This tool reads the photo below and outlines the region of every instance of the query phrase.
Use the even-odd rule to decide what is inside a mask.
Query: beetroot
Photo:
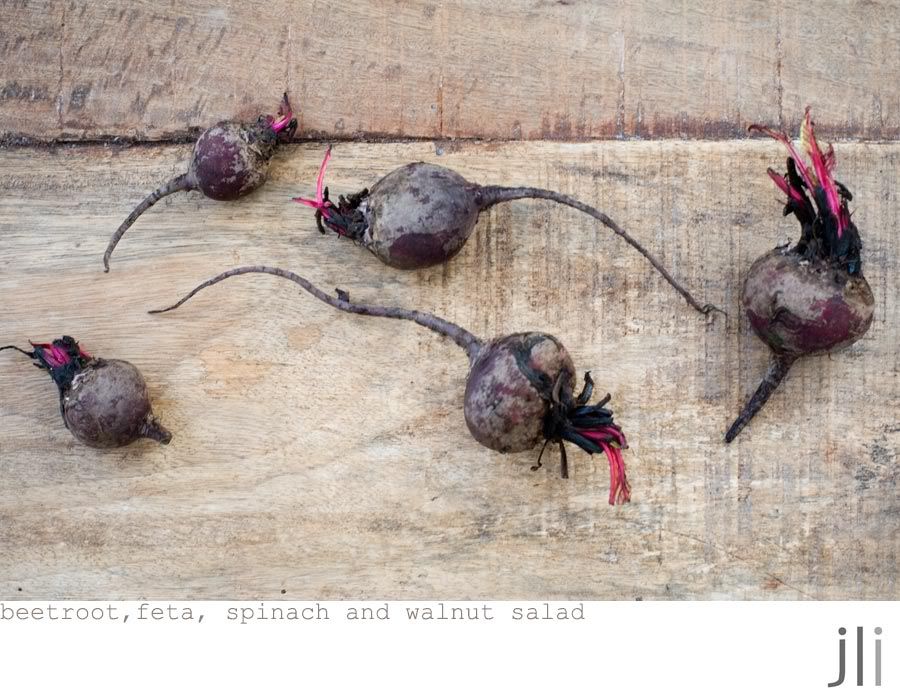
[[[847,188],[832,177],[835,159],[832,146],[822,153],[815,137],[808,107],[801,130],[801,141],[810,157],[813,167],[807,166],[787,135],[756,125],[749,127],[767,134],[785,144],[789,151],[786,175],[781,175],[769,168],[768,174],[787,197],[783,215],[794,213],[801,225],[801,238],[795,246],[778,248],[759,258],[751,267],[743,289],[742,302],[753,330],[772,350],[770,366],[761,384],[726,434],[725,441],[730,443],[765,403],[798,358],[807,355],[832,351],[849,346],[863,336],[872,323],[875,297],[862,273],[860,236],[846,204],[852,197]]]
[[[285,92],[277,117],[261,116],[254,125],[223,121],[203,132],[195,144],[188,172],[177,176],[147,196],[131,213],[112,236],[104,255],[104,268],[109,272],[109,260],[119,241],[140,215],[162,198],[178,191],[198,190],[211,199],[224,201],[237,199],[259,188],[267,180],[269,161],[278,145],[292,137],[297,125]]]
[[[621,452],[627,445],[623,432],[613,421],[612,412],[605,406],[610,399],[608,395],[596,404],[588,405],[594,386],[589,374],[585,374],[583,390],[575,397],[575,370],[571,358],[563,345],[551,335],[540,333],[517,333],[484,342],[459,326],[430,314],[401,308],[352,303],[345,291],[337,290],[337,297],[325,293],[300,276],[282,269],[260,266],[249,266],[230,270],[201,284],[172,306],[149,313],[162,313],[179,307],[201,290],[231,277],[251,273],[271,274],[292,281],[320,300],[340,310],[361,315],[409,320],[447,337],[466,351],[470,361],[470,370],[465,392],[464,415],[471,434],[484,446],[503,453],[527,451],[542,442],[559,444],[561,452],[561,474],[568,478],[568,462],[563,441],[571,442],[590,454],[605,453],[609,463],[611,479],[609,504],[621,504],[630,501],[630,489]]]
[[[447,262],[458,253],[471,234],[481,212],[499,203],[524,198],[546,199],[571,207],[592,216],[625,240],[651,263],[692,307],[704,314],[720,310],[710,304],[701,304],[638,242],[603,212],[561,193],[529,187],[482,186],[468,181],[454,171],[441,166],[420,162],[407,164],[386,175],[373,186],[349,197],[341,196],[336,204],[330,200],[323,178],[332,152],[329,146],[318,175],[315,199],[295,198],[296,202],[315,209],[318,229],[325,234],[323,224],[342,237],[348,238],[365,247],[387,265],[401,269],[419,269]]]
[[[94,358],[84,351],[72,337],[64,336],[50,343],[32,344],[33,350],[29,352],[15,346],[2,347],[0,351],[10,349],[18,351],[35,361],[35,366],[47,370],[59,389],[61,414],[65,425],[78,440],[91,447],[101,448],[125,446],[140,438],[148,438],[168,445],[173,435],[158,423],[153,414],[145,381],[136,367],[126,361]]]

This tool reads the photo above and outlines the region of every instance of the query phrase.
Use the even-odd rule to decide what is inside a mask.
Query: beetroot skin
[[[202,133],[195,144],[188,172],[177,176],[146,197],[125,220],[112,237],[104,255],[104,267],[108,273],[110,258],[119,241],[140,215],[163,197],[179,191],[198,190],[211,199],[225,201],[237,199],[259,188],[267,179],[270,159],[280,143],[292,139],[297,124],[285,93],[277,117],[262,116],[252,125],[223,121]]]
[[[535,198],[553,201],[576,209],[596,219],[625,240],[651,263],[691,306],[706,315],[717,308],[709,304],[701,304],[638,242],[603,212],[561,193],[529,187],[482,186],[468,181],[456,172],[441,166],[420,162],[407,164],[386,175],[372,187],[349,197],[340,196],[337,205],[329,199],[328,190],[324,186],[324,175],[332,152],[329,147],[319,172],[315,199],[295,198],[296,202],[315,209],[318,227],[324,234],[326,226],[340,236],[349,238],[366,248],[385,264],[400,269],[419,269],[447,262],[459,252],[473,231],[480,213],[499,203],[524,198]]]
[[[588,405],[594,386],[589,374],[585,374],[584,387],[578,396],[574,396],[575,370],[571,358],[563,345],[551,335],[539,333],[519,333],[484,342],[459,326],[427,313],[393,307],[351,303],[347,294],[339,289],[336,297],[326,294],[298,275],[278,268],[252,266],[233,269],[201,284],[174,305],[150,313],[160,313],[176,309],[201,290],[231,277],[251,273],[271,274],[294,282],[320,300],[340,310],[356,314],[413,321],[452,340],[466,352],[471,363],[465,392],[464,413],[468,428],[477,441],[490,449],[505,453],[531,450],[539,444],[557,443],[560,447],[562,477],[568,478],[568,463],[564,443],[571,442],[590,454],[604,453],[609,461],[611,481],[609,500],[611,505],[630,501],[630,489],[621,450],[628,446],[621,430],[614,422],[612,412],[605,406],[610,399],[608,395],[597,404]]]
[[[547,403],[536,377],[565,378],[565,390],[571,394],[574,389],[575,368],[569,354],[555,337],[539,333],[520,333],[503,337],[489,344],[472,364],[466,387],[464,410],[467,426],[477,441],[490,449],[501,452],[518,452],[532,449],[541,441],[547,412]],[[498,410],[497,397],[502,397],[502,410]]]
[[[873,319],[874,296],[862,273],[860,236],[851,218],[847,203],[852,197],[847,188],[833,179],[834,153],[831,146],[823,153],[816,141],[808,108],[801,130],[801,140],[813,163],[809,168],[787,136],[756,125],[750,129],[762,131],[784,143],[790,151],[785,176],[768,169],[769,175],[787,197],[783,215],[794,213],[802,226],[801,238],[796,246],[776,249],[758,259],[752,266],[745,281],[742,302],[753,331],[772,349],[772,358],[766,376],[726,435],[726,442],[731,442],[765,403],[796,360],[805,355],[834,351],[851,345],[866,333]]]
[[[141,438],[148,438],[168,445],[172,435],[159,424],[153,415],[147,387],[139,370],[133,364],[119,360],[106,360],[92,357],[83,350],[73,338],[65,336],[50,343],[32,344],[33,350],[29,352],[14,346],[8,346],[0,349],[14,349],[34,360],[37,367],[47,370],[60,391],[60,410],[65,425],[78,440],[91,447],[104,448],[125,446]]]

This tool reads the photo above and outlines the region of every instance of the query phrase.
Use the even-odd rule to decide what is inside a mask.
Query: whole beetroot
[[[289,140],[296,129],[297,121],[293,117],[290,104],[285,92],[277,117],[262,116],[252,125],[226,121],[221,122],[203,132],[196,142],[188,171],[175,177],[146,197],[131,213],[112,236],[103,258],[105,270],[109,272],[109,260],[118,243],[140,215],[162,198],[179,191],[199,190],[209,198],[222,201],[233,200],[252,192],[267,181],[269,161],[280,143]]]
[[[604,213],[567,195],[553,191],[529,187],[484,186],[470,182],[454,171],[441,166],[420,162],[407,164],[386,175],[373,186],[349,197],[340,196],[337,205],[329,199],[328,189],[324,187],[324,175],[332,153],[329,146],[319,171],[315,199],[295,198],[296,202],[315,209],[318,228],[324,233],[324,226],[366,248],[387,265],[401,269],[419,269],[447,262],[458,253],[473,231],[480,213],[499,203],[518,199],[531,198],[550,200],[578,210],[596,219],[625,240],[651,263],[679,294],[694,308],[704,314],[720,310],[710,304],[702,304],[677,282],[649,251]]]
[[[124,447],[140,438],[148,438],[167,445],[172,439],[171,433],[161,426],[153,415],[147,387],[141,374],[135,366],[125,361],[94,358],[84,351],[72,337],[64,336],[50,343],[32,344],[33,350],[29,352],[14,346],[2,347],[0,351],[10,349],[18,351],[35,361],[35,366],[47,370],[59,389],[61,414],[65,425],[78,440],[92,448]]]
[[[557,443],[561,448],[561,475],[568,479],[568,462],[563,441],[571,442],[590,454],[604,452],[609,462],[611,482],[609,504],[620,504],[630,501],[630,489],[621,452],[628,445],[621,430],[614,422],[612,412],[604,406],[611,399],[608,395],[596,404],[588,405],[594,386],[589,374],[585,374],[583,390],[575,397],[575,369],[569,353],[555,337],[542,333],[516,333],[485,342],[459,326],[431,314],[394,307],[352,303],[345,292],[337,289],[337,297],[326,294],[298,275],[282,269],[262,266],[250,266],[232,269],[202,283],[174,305],[149,313],[162,313],[179,307],[201,290],[231,277],[251,273],[265,273],[292,281],[320,300],[342,311],[369,316],[409,320],[449,338],[466,352],[471,363],[465,392],[464,413],[468,428],[477,441],[490,449],[505,453],[526,451],[540,444]]]
[[[846,204],[852,197],[847,188],[833,178],[834,152],[831,146],[823,153],[816,141],[808,107],[801,130],[801,141],[810,158],[813,167],[809,168],[787,135],[756,125],[749,128],[763,132],[785,144],[789,151],[786,175],[781,175],[769,168],[768,174],[787,197],[784,216],[793,213],[801,224],[801,238],[794,247],[777,248],[758,259],[751,267],[743,289],[742,302],[753,330],[773,351],[766,376],[726,434],[725,441],[730,443],[766,402],[797,359],[805,355],[834,351],[851,345],[866,333],[872,322],[875,297],[862,273],[860,236]]]

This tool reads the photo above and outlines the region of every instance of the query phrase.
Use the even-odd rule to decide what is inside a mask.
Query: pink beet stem
[[[324,200],[324,182],[326,170],[331,157],[331,145],[327,150],[317,175],[316,190],[315,200],[299,197],[293,198],[293,201],[317,210],[327,219],[331,219],[331,212],[327,210],[332,204]]]
[[[331,153],[332,151],[331,146],[328,146],[317,176],[316,189],[316,196],[319,201],[324,201],[324,179],[328,164],[331,158]]]
[[[839,222],[841,231],[849,225],[851,216],[846,206],[842,206],[838,218]]]
[[[617,426],[609,425],[587,430],[577,430],[580,435],[598,444],[603,450],[608,460],[610,469],[610,492],[609,501],[610,505],[622,504],[630,501],[630,486],[627,479],[624,461],[621,450],[627,447],[627,441],[623,433]]]
[[[824,154],[825,167],[829,172],[833,170],[835,165],[835,154],[834,149],[832,144],[828,144],[828,150]]]
[[[812,182],[802,156],[793,144],[789,137],[768,127],[756,124],[752,124],[748,129],[752,131],[759,131],[777,140],[786,146],[799,172],[810,192],[814,194],[815,188]]]
[[[286,92],[278,112],[280,119],[276,119],[271,117],[268,118],[271,127],[276,134],[289,125],[293,117],[293,114],[287,98]]]
[[[319,207],[322,203],[315,200],[301,197],[296,197],[291,200],[296,202],[315,209]]]
[[[33,348],[39,348],[44,351],[43,358],[52,368],[58,368],[66,365],[71,359],[65,351],[50,343],[40,343],[36,344],[29,341]]]
[[[844,228],[849,224],[849,216],[844,210],[831,173],[835,160],[833,148],[830,144],[828,150],[823,154],[815,138],[809,107],[805,110],[804,127],[808,131],[807,150],[811,159],[815,177],[825,193],[829,210],[837,220],[838,230],[838,239],[842,236]],[[779,141],[787,147],[800,175],[813,196],[816,189],[809,171],[800,154],[788,136],[761,125],[753,124],[748,129],[762,132]],[[793,190],[779,175],[780,181],[770,172],[770,176],[785,193],[794,198]]]
[[[624,462],[621,456],[621,451],[613,447],[605,442],[601,442],[600,445],[606,454],[610,468],[610,487],[609,504],[612,505],[622,504],[630,501],[630,486],[625,475],[625,469]]]
[[[616,450],[617,464],[619,475],[620,496],[621,500],[617,502],[623,503],[630,502],[630,485],[627,479],[623,455],[620,450]]]
[[[772,168],[768,168],[767,173],[779,188],[790,198],[800,203],[805,203],[802,193],[788,183],[784,177],[775,172]]]
[[[614,440],[623,448],[627,448],[627,441],[623,433],[618,429],[612,426],[605,426],[597,429],[587,431],[583,430],[578,432],[583,436],[594,439],[598,441],[605,441]]]
[[[829,208],[838,222],[838,239],[842,236],[844,224],[840,209],[840,199],[835,185],[824,157],[818,145],[814,135],[813,125],[810,115],[810,108],[806,107],[805,121],[809,136],[808,143],[808,151],[818,180],[825,193]]]
[[[293,116],[289,113],[280,119],[271,123],[271,127],[275,133],[278,133],[286,127],[290,122]]]

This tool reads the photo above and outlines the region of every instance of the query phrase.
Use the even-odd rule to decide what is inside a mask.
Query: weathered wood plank
[[[810,9],[808,3],[704,1],[677,5],[661,0],[640,2],[552,2],[536,1],[435,3],[430,0],[338,0],[329,3],[273,1],[263,7],[241,2],[162,3],[154,1],[24,0],[4,3],[0,38],[0,137],[73,140],[117,137],[140,140],[178,138],[223,118],[250,117],[273,108],[282,89],[288,89],[301,111],[301,134],[334,138],[381,135],[416,138],[583,139],[614,137],[718,137],[738,135],[753,121],[795,126],[807,102],[812,102],[824,131],[860,138],[880,139],[900,136],[900,89],[893,73],[900,60],[900,7],[895,1],[833,4]]]
[[[857,220],[865,236],[867,274],[877,298],[876,320],[869,334],[850,351],[800,362],[774,399],[734,446],[725,447],[721,434],[763,372],[766,354],[737,312],[741,277],[755,256],[798,233],[781,212],[764,167],[783,158],[772,142],[607,142],[586,145],[550,143],[464,146],[444,152],[432,143],[336,146],[330,181],[333,192],[352,191],[404,161],[426,159],[452,166],[476,181],[557,187],[609,210],[701,296],[728,308],[731,322],[705,325],[631,250],[578,214],[530,201],[499,206],[484,216],[467,248],[447,267],[411,275],[385,269],[363,249],[316,233],[310,215],[288,199],[309,191],[323,149],[318,145],[289,147],[277,156],[270,184],[240,204],[218,204],[193,195],[175,195],[146,214],[123,242],[107,276],[100,259],[109,234],[144,193],[182,168],[188,147],[17,149],[0,152],[0,342],[22,342],[72,332],[100,355],[131,359],[148,375],[159,415],[177,436],[169,447],[146,445],[105,453],[79,447],[60,424],[53,385],[23,359],[6,353],[0,359],[0,590],[2,598],[81,597],[300,597],[897,598],[899,428],[897,283],[898,145],[838,144],[839,174],[856,195]],[[468,436],[461,409],[466,361],[459,349],[407,323],[343,316],[278,280],[243,278],[218,286],[170,317],[149,317],[145,310],[172,301],[198,281],[238,263],[280,263],[327,287],[339,285],[357,298],[429,309],[485,335],[539,328],[556,334],[614,398],[614,408],[633,445],[627,456],[635,494],[630,507],[606,506],[608,474],[603,460],[573,453],[573,479],[562,481],[553,467],[531,473],[536,454],[498,455],[482,449]]]

